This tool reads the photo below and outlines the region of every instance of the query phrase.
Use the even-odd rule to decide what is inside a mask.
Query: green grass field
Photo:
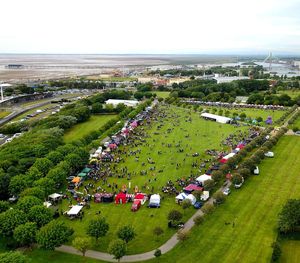
[[[162,194],[161,187],[165,185],[168,180],[175,182],[175,180],[183,177],[187,177],[192,173],[196,175],[201,175],[197,168],[192,168],[192,162],[197,160],[200,165],[200,158],[206,158],[205,149],[220,149],[220,141],[226,137],[230,133],[239,131],[231,125],[223,125],[208,121],[203,120],[197,113],[190,113],[185,109],[179,109],[171,106],[168,116],[153,122],[150,128],[146,127],[141,127],[148,131],[150,137],[146,139],[150,146],[144,144],[131,148],[125,148],[124,152],[134,151],[139,148],[141,152],[138,163],[135,159],[136,156],[124,156],[125,162],[118,165],[119,168],[126,166],[131,173],[138,172],[130,178],[131,186],[130,193],[136,185],[141,189],[147,183],[150,188],[141,190],[149,194],[153,186],[154,191]],[[155,248],[166,241],[175,232],[167,228],[167,213],[174,208],[183,209],[175,203],[175,196],[170,196],[166,195],[163,201],[160,209],[150,209],[143,207],[138,212],[134,213],[130,211],[131,204],[122,205],[108,204],[96,204],[92,202],[90,210],[85,209],[85,215],[82,221],[71,221],[67,218],[60,218],[75,229],[75,236],[85,236],[86,226],[90,218],[95,217],[96,212],[101,211],[101,215],[105,216],[111,228],[107,236],[101,240],[100,244],[95,244],[94,249],[106,251],[110,241],[115,238],[117,229],[126,224],[132,224],[136,230],[137,234],[136,239],[129,243],[128,250],[129,254],[145,252]],[[119,188],[123,185],[129,185],[127,178],[109,178],[108,182],[112,184],[113,182],[118,184]],[[164,233],[160,239],[156,240],[153,236],[153,229],[157,226],[164,228]],[[151,157],[155,162],[156,170],[151,173],[149,169],[152,165],[147,162],[147,157]],[[194,207],[184,212],[186,221],[195,211]],[[174,144],[180,142],[184,149],[184,153],[179,153]],[[148,170],[148,176],[143,176],[138,173],[142,170]],[[200,153],[200,157],[192,157],[191,155],[196,152]],[[113,191],[99,183],[101,187],[104,187],[109,193]],[[162,143],[174,145],[170,148],[165,147]],[[63,202],[63,209],[67,210],[67,202]],[[176,168],[177,162],[183,165],[177,170]],[[159,130],[156,127],[163,123],[163,127]],[[187,121],[190,115],[192,118],[192,122]],[[168,133],[167,130],[174,128],[172,132]],[[161,173],[157,172],[160,168],[164,171]],[[157,154],[159,150],[163,153],[161,155]],[[160,134],[153,134],[158,131]],[[79,191],[84,191],[81,187]],[[145,166],[141,165],[144,161]],[[157,178],[156,182],[153,178]]]
[[[300,157],[299,153],[300,145],[300,138],[291,136],[284,136],[279,142],[277,146],[273,149],[275,153],[275,157],[271,159],[265,159],[260,166],[260,175],[247,180],[244,186],[238,190],[234,190],[224,205],[218,207],[214,213],[208,217],[204,224],[193,229],[191,237],[185,244],[180,244],[173,250],[160,258],[159,262],[194,262],[199,258],[203,262],[270,262],[272,251],[271,244],[276,239],[277,231],[277,217],[282,207],[288,198],[300,198],[300,179],[299,175],[300,163]],[[225,225],[225,222],[230,222],[230,225]],[[231,225],[235,221],[235,227]],[[146,262],[158,262],[155,260]]]
[[[282,254],[279,262],[282,263],[296,263],[300,262],[300,241],[298,240],[285,240],[281,242],[281,244]]]
[[[266,120],[268,116],[271,116],[273,120],[274,121],[275,121],[281,117],[285,112],[286,111],[280,110],[271,110],[251,109],[229,109],[229,110],[225,108],[215,107],[218,110],[214,113],[217,114],[221,108],[223,111],[223,116],[225,116],[225,112],[228,110],[230,113],[229,117],[232,117],[234,113],[238,114],[239,116],[241,113],[245,113],[246,115],[246,117],[250,117],[251,119],[255,118],[262,117],[264,122]],[[214,107],[202,107],[204,108],[208,108],[210,111],[211,114]]]
[[[287,126],[291,129],[298,128],[299,131],[300,129],[300,115],[295,121],[293,124]]]
[[[191,236],[185,243],[177,245],[173,250],[157,259],[146,262],[198,262],[200,258],[202,262],[270,262],[272,251],[271,244],[276,239],[277,231],[277,217],[287,198],[300,198],[300,179],[299,175],[300,163],[300,138],[292,136],[284,136],[273,150],[275,154],[275,158],[265,159],[260,166],[260,175],[249,178],[241,189],[232,191],[225,203],[217,208],[212,215],[208,216],[204,224],[193,228]],[[133,245],[143,246],[144,241],[149,239],[140,239],[148,230],[149,225],[154,226],[151,220],[157,218],[157,213],[152,219],[143,214],[143,209],[146,213],[150,210],[144,207],[136,213],[128,213],[128,206],[110,204],[105,207],[99,203],[99,208],[111,224],[117,210],[122,211],[122,219],[132,215],[139,223],[143,223],[142,231],[129,247],[129,253],[140,253]],[[88,263],[101,262],[93,260],[57,252],[46,252],[39,250],[35,250],[27,254],[32,258],[34,263],[51,261],[55,263],[66,262],[83,262]],[[298,245],[283,244],[284,262],[298,262],[298,257],[293,252]],[[78,221],[66,221],[76,229],[80,236],[83,232],[84,221],[80,226]],[[169,200],[164,200],[161,209],[153,212],[160,212]],[[192,124],[199,127],[199,123],[194,117]],[[204,122],[209,126],[217,123],[209,122]],[[98,208],[94,209],[92,204],[90,211],[98,211]],[[199,147],[198,140],[195,140],[195,147]],[[212,133],[212,127],[206,131]],[[221,132],[216,129],[216,136]],[[105,239],[100,243],[107,243]],[[297,261],[292,261],[292,256]],[[233,228],[232,222],[236,223]],[[225,222],[231,223],[227,226]],[[180,125],[184,124],[180,120]],[[110,205],[111,209],[106,209]],[[110,231],[110,236],[114,234]],[[160,242],[156,244],[158,248]],[[132,220],[131,216],[128,221]]]
[[[124,82],[133,81],[137,81],[137,78],[133,77],[104,77],[98,76],[94,75],[96,76],[87,76],[86,79],[91,80],[97,80],[111,82]]]
[[[166,91],[156,91],[155,94],[157,94],[158,99],[159,98],[164,98],[164,99],[168,97],[169,97],[170,92]]]
[[[4,111],[0,111],[0,119],[4,118],[10,114],[12,112]]]
[[[288,95],[292,98],[294,98],[300,95],[300,91],[298,90],[285,90],[281,91],[277,91],[277,95],[279,96],[283,94],[287,94]]]
[[[80,139],[91,132],[99,129],[108,121],[116,116],[116,115],[111,114],[113,115],[92,115],[89,119],[89,120],[83,123],[80,123],[74,126],[70,129],[64,134],[64,140],[67,144],[68,143],[75,140]]]

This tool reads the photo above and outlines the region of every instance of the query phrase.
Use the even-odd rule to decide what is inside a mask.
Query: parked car
[[[168,222],[168,227],[171,228],[183,228],[184,226],[184,222],[174,223],[171,221]]]
[[[253,171],[254,175],[259,175],[259,169],[257,165],[256,167]]]
[[[132,205],[131,207],[131,211],[136,212],[134,211],[138,211],[141,206],[141,201],[139,200],[135,200]]]
[[[241,188],[241,186],[242,186],[244,182],[244,178],[242,176],[242,182],[239,184],[234,184],[234,187],[237,189]]]
[[[196,203],[195,201],[194,208],[196,209],[200,209],[203,205],[203,203],[198,201]]]
[[[231,192],[229,188],[225,188],[223,191],[224,196],[225,195],[229,195]]]
[[[300,136],[300,131],[297,131],[293,134]]]
[[[264,154],[266,157],[273,158],[274,157],[274,153],[269,151],[270,152],[268,152]]]

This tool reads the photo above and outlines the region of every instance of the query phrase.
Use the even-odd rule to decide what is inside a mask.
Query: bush
[[[156,249],[154,253],[154,256],[157,258],[161,256],[161,254],[162,254],[160,249]]]
[[[175,221],[175,223],[181,220],[183,216],[182,213],[177,210],[171,210],[168,215],[168,220],[172,221],[174,223]]]
[[[164,232],[162,228],[160,227],[155,227],[153,231],[153,234],[157,236],[159,236],[163,234]]]
[[[282,252],[281,249],[279,242],[274,242],[272,245],[273,250],[272,255],[272,260],[273,262],[277,262],[278,261],[280,257]]]
[[[182,242],[186,241],[189,237],[190,236],[190,232],[186,230],[179,230],[177,234],[177,239]]]
[[[204,219],[205,221],[204,216],[199,215],[197,216],[193,219],[193,220],[196,226],[197,225],[201,225],[204,221]]]
[[[191,205],[191,200],[187,199],[185,199],[184,201],[183,199],[182,206],[182,207],[184,210],[190,207]]]
[[[218,191],[213,194],[213,198],[214,198],[217,204],[220,204],[224,202],[226,197],[222,191],[220,190]]]
[[[202,206],[202,211],[206,214],[211,214],[214,210],[214,205],[210,203],[205,203],[203,207]]]

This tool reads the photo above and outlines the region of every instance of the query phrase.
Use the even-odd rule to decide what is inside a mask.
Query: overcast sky
[[[113,53],[235,53],[264,53],[271,51],[278,53],[283,53],[287,52],[300,54],[300,0],[252,0],[247,2],[239,0],[105,0],[0,0],[0,53],[92,53],[96,54]]]

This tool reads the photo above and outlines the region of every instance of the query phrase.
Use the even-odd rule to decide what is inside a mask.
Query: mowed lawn
[[[156,94],[158,98],[164,98],[164,99],[169,97],[170,92],[168,91],[156,91],[155,94]]]
[[[279,95],[285,94],[289,95],[291,98],[295,98],[300,95],[300,91],[298,90],[284,90],[282,91],[277,91],[277,94],[275,95],[281,96]]]
[[[1,119],[9,115],[11,112],[5,111],[0,111],[0,119]]]
[[[300,261],[300,241],[298,240],[285,240],[281,242],[281,244],[282,254],[279,262],[284,263],[299,263]]]
[[[275,121],[281,117],[285,112],[284,110],[274,110],[254,109],[231,109],[215,107],[204,107],[202,108],[207,108],[211,111],[209,112],[212,113],[212,109],[215,108],[218,110],[214,113],[217,114],[221,108],[223,111],[223,116],[225,116],[225,112],[228,110],[230,113],[229,117],[233,117],[234,112],[235,113],[239,115],[242,113],[246,113],[246,117],[250,117],[252,119],[256,119],[260,116],[263,120],[264,121],[270,116],[272,117],[273,121]]]
[[[172,107],[165,111],[169,113],[167,117],[159,118],[151,123],[151,127],[147,126],[140,127],[140,129],[144,129],[149,137],[145,138],[149,146],[145,143],[136,147],[125,148],[124,151],[126,153],[140,149],[139,161],[136,161],[136,155],[121,155],[125,159],[125,163],[113,164],[119,167],[127,166],[128,172],[132,172],[130,193],[132,193],[135,186],[147,193],[151,193],[151,189],[153,186],[154,192],[162,194],[161,188],[166,185],[167,181],[171,180],[175,183],[176,179],[187,178],[192,172],[195,176],[202,174],[198,168],[192,168],[192,162],[198,161],[200,166],[200,159],[209,158],[205,153],[205,149],[221,149],[220,142],[231,133],[240,130],[230,125],[224,125],[209,121],[205,121],[196,113],[191,113],[186,109]],[[93,248],[102,251],[106,251],[110,241],[116,238],[116,233],[119,227],[129,224],[133,225],[137,233],[136,237],[128,246],[128,253],[132,254],[146,252],[154,249],[171,237],[176,231],[167,228],[167,215],[169,211],[175,208],[182,211],[181,207],[175,203],[175,195],[165,195],[161,203],[161,209],[150,209],[144,206],[140,210],[135,213],[130,211],[131,204],[117,205],[113,203],[109,204],[97,204],[91,201],[91,209],[85,209],[85,215],[82,221],[78,220],[71,221],[67,218],[61,217],[62,220],[74,228],[75,232],[74,236],[85,236],[87,223],[92,218],[97,217],[96,212],[101,211],[101,216],[105,217],[110,225],[110,229],[106,237],[102,238],[99,244],[94,243]],[[117,183],[119,189],[124,185],[128,185],[130,181],[125,178],[109,177],[108,184]],[[158,226],[164,229],[164,234],[157,240],[153,235],[153,229]],[[193,207],[184,212],[184,221],[188,219],[195,211]],[[103,187],[109,192],[114,192],[100,181],[97,185]],[[154,165],[148,164],[147,158],[151,157],[155,161]],[[179,148],[174,145],[180,142],[184,152],[180,153]],[[65,201],[61,208],[66,211],[69,205]],[[148,170],[148,175],[140,175],[140,170]],[[192,157],[192,153],[199,153],[199,157]],[[146,183],[150,189],[141,189]],[[163,124],[162,128],[158,130],[157,125]],[[152,166],[157,168],[153,171],[149,171]],[[166,147],[167,144],[173,144],[170,148]],[[78,190],[83,193],[83,186]],[[178,190],[183,189],[176,184]],[[177,163],[181,165],[178,169],[176,166]],[[191,116],[192,122],[187,121]],[[174,129],[170,132],[167,132],[168,129]],[[242,127],[243,131],[248,128]],[[160,168],[163,171],[159,173]],[[161,154],[157,153],[161,150]],[[141,165],[144,161],[145,165]]]
[[[75,140],[80,139],[91,132],[99,129],[108,121],[116,116],[117,115],[92,115],[87,122],[80,123],[74,126],[70,129],[64,134],[64,140],[67,144],[68,143]]]
[[[275,157],[270,159],[265,159],[260,166],[260,175],[249,178],[241,189],[232,191],[225,204],[218,207],[212,215],[208,216],[203,225],[194,228],[190,238],[186,243],[178,245],[175,249],[164,255],[159,260],[160,263],[167,262],[226,262],[230,263],[235,262],[270,262],[272,251],[271,244],[276,239],[278,214],[288,198],[300,198],[300,178],[299,174],[300,166],[300,138],[292,136],[284,136],[274,149]],[[147,262],[157,262],[159,261],[153,260]],[[227,225],[224,223],[231,223]]]

